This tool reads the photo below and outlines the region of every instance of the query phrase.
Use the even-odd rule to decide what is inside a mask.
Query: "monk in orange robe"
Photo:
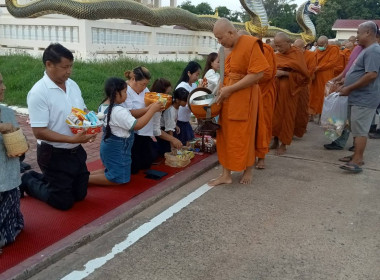
[[[263,73],[269,66],[259,46],[258,39],[252,36],[243,35],[239,35],[235,27],[225,17],[217,20],[214,26],[213,33],[221,45],[226,48],[231,48],[231,52],[226,59],[223,86],[219,91],[217,99],[217,103],[222,105],[219,117],[220,128],[217,132],[217,152],[219,161],[223,168],[223,172],[220,177],[210,181],[208,185],[213,186],[232,183],[231,171],[245,171],[239,183],[246,184],[251,183],[252,178],[253,166],[255,162],[255,155],[256,145],[255,141],[257,133],[260,90],[258,82],[263,76]]]
[[[345,47],[343,51],[342,49],[342,53],[344,54],[345,58],[345,66],[347,66],[349,59],[350,56],[354,47],[354,44],[352,42],[348,41],[345,43]]]
[[[337,63],[334,69],[334,77],[335,77],[341,74],[345,68],[346,64],[349,61],[346,61],[346,58],[344,54],[340,49],[338,45],[339,51],[337,59]]]
[[[276,101],[273,119],[273,131],[274,141],[271,148],[275,148],[277,156],[286,153],[286,146],[291,144],[294,132],[296,114],[299,97],[302,91],[304,91],[308,84],[310,79],[308,70],[304,58],[303,54],[298,48],[291,46],[291,42],[287,34],[281,32],[276,34],[274,40],[278,53],[276,53],[277,70],[276,75],[277,101]]]
[[[273,116],[276,97],[275,74],[276,76],[277,69],[274,51],[272,47],[267,44],[263,44],[264,55],[270,67],[264,72],[264,76],[260,79],[259,84],[261,91],[262,100],[263,106],[263,112],[262,116],[265,126],[266,132],[266,136],[263,145],[266,149],[256,149],[256,155],[258,159],[256,166],[257,169],[265,169],[265,156],[267,152],[268,154],[271,139],[272,137],[272,122]]]
[[[316,53],[305,49],[305,42],[301,39],[297,39],[293,45],[302,51],[304,56],[305,61],[309,74],[310,80],[308,84],[300,93],[300,94],[297,106],[297,111],[295,121],[294,135],[300,138],[302,137],[306,131],[309,120],[308,108],[309,100],[309,96],[310,88],[312,80],[317,64]]]
[[[338,64],[339,54],[339,47],[332,45],[328,45],[328,38],[325,36],[320,36],[317,42],[318,47],[316,51],[317,61],[317,65],[315,73],[315,77],[310,90],[309,111],[310,115],[320,115],[322,112],[322,110],[324,99],[325,86],[327,82],[334,78],[334,67]]]

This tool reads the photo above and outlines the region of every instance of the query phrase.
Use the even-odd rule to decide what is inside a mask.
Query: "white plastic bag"
[[[324,102],[323,109],[321,117],[321,126],[324,130],[326,138],[327,137],[333,141],[337,139],[342,133],[347,121],[348,101],[348,96],[341,96],[336,92],[335,92],[325,97]]]

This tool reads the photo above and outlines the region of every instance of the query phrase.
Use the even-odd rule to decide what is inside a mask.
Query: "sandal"
[[[347,157],[340,158],[339,161],[344,162],[346,163],[351,162],[353,157],[351,156],[345,156]],[[359,165],[360,166],[364,165],[365,164],[363,160]]]
[[[352,173],[359,173],[363,171],[363,169],[358,165],[354,163],[350,162],[346,163],[345,165],[341,165],[340,168],[344,170],[348,171]]]

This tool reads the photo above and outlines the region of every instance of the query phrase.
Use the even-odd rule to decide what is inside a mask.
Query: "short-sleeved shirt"
[[[129,110],[129,111],[137,109],[141,109],[146,107],[144,100],[145,97],[145,93],[150,92],[148,88],[146,88],[140,93],[136,93],[129,85],[127,88],[127,98],[125,102],[121,104],[121,105]],[[159,117],[157,118],[153,118],[141,129],[136,132],[138,135],[145,136],[154,136],[154,133],[153,133],[155,125],[154,124],[155,121],[159,121]]]
[[[0,192],[3,192],[11,190],[17,187],[21,184],[20,173],[20,162],[18,157],[13,157],[11,158],[7,156],[6,149],[4,145],[2,134],[0,132]],[[14,112],[13,110],[7,107],[0,105],[0,121],[3,123],[11,123],[14,127],[18,127]]]
[[[168,109],[163,112],[161,119],[161,127],[163,127],[165,131],[172,131],[174,132],[176,127],[176,123],[178,118],[178,110],[176,109],[172,106],[171,105]]]
[[[187,104],[185,107],[180,106],[178,113],[178,121],[186,122],[190,122],[191,112],[189,108]],[[181,88],[181,87],[186,89],[189,93],[193,91],[193,90],[197,88],[197,84],[195,83],[194,82],[191,86],[188,82],[181,82],[176,88],[176,89]]]
[[[209,69],[206,73],[204,77],[207,79],[208,84],[207,88],[213,91],[218,84],[218,83],[220,79],[220,74],[214,71],[216,70],[213,69]]]
[[[63,90],[51,80],[45,72],[44,76],[36,83],[28,93],[27,100],[29,115],[31,127],[46,127],[51,130],[60,134],[71,136],[73,135],[68,125],[65,120],[70,113],[73,107],[83,110],[87,108],[82,97],[80,88],[73,80],[69,79],[65,82],[66,92]],[[53,142],[44,140],[43,141],[57,148],[71,149],[78,146],[79,144]]]
[[[137,121],[131,114],[129,110],[124,107],[120,106],[114,106],[112,109],[110,122],[109,124],[111,129],[111,133],[116,136],[123,138],[128,138],[133,130],[137,122]],[[104,123],[104,127],[106,127],[107,123],[107,116]]]
[[[348,104],[362,107],[373,108],[377,108],[380,103],[380,45],[376,43],[364,49],[359,55],[353,65],[347,73],[345,80],[344,86],[348,86],[353,84],[363,77],[366,73],[371,72],[376,72],[378,75],[376,79],[367,85],[363,87],[353,90],[349,95],[348,100]]]

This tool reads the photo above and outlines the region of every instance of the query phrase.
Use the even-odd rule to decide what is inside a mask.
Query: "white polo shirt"
[[[65,82],[66,88],[66,92],[56,85],[48,76],[45,71],[44,77],[36,83],[28,93],[27,100],[29,115],[31,127],[46,127],[51,130],[58,133],[69,136],[73,135],[69,127],[65,121],[68,115],[70,114],[72,107],[78,108],[84,110],[86,107],[79,87],[73,80],[69,79]],[[62,143],[43,140],[45,142],[52,145],[57,148],[71,149],[78,146],[79,144]]]
[[[186,122],[190,122],[191,112],[187,104],[185,107],[183,107],[181,106],[178,111],[178,121]],[[186,89],[189,93],[193,91],[193,90],[197,88],[197,84],[195,83],[194,82],[191,86],[189,83],[185,82],[181,82],[176,88],[177,89],[181,87]]]
[[[147,88],[146,88],[140,93],[139,94],[134,91],[129,85],[127,88],[127,98],[125,102],[121,104],[119,104],[126,108],[130,111],[136,109],[141,109],[146,107],[144,101],[145,93],[151,91]],[[154,122],[156,118],[152,118],[143,128],[135,132],[139,135],[144,136],[154,136],[153,132],[155,127]]]

